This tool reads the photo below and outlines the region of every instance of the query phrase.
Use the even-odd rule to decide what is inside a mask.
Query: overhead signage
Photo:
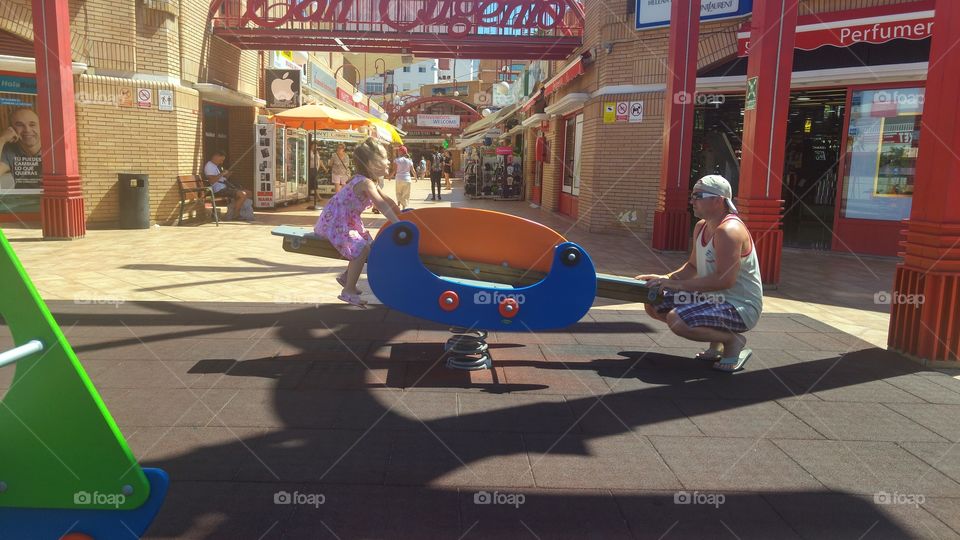
[[[428,114],[417,114],[417,127],[423,127],[446,128],[460,128],[460,115]]]
[[[267,108],[284,109],[299,107],[301,103],[301,71],[297,69],[267,69],[265,81]]]
[[[314,60],[310,60],[309,65],[309,85],[314,89],[321,93],[332,97],[336,97],[336,91],[337,87],[336,80],[332,73],[328,72],[323,66]]]
[[[864,16],[865,10],[850,11],[835,15],[829,21],[818,18],[803,17],[797,24],[795,39],[795,49],[812,50],[825,46],[848,47],[859,43],[880,44],[896,39],[921,40],[932,36],[934,11],[930,9],[903,13],[889,13],[876,16]],[[751,34],[749,26],[744,25],[738,33],[738,56],[748,56]]]
[[[403,3],[396,0],[380,0],[373,5],[379,7],[380,19],[377,24],[398,32],[407,32],[428,29],[433,33],[464,36],[475,32],[478,27],[511,29],[524,28],[548,31],[564,25],[569,13],[578,11],[576,4],[571,0],[526,0],[501,6],[491,12],[491,4],[487,2],[466,2],[462,0],[432,0],[419,9],[403,9]],[[308,10],[307,5],[317,3],[305,1],[279,3],[274,0],[247,0],[246,9],[237,26],[241,28],[251,25],[266,28],[278,28],[291,23],[334,23],[339,27],[354,24],[369,23],[371,10],[355,8],[353,0],[332,0],[321,2],[322,8]],[[712,0],[716,3],[725,3],[718,0]]]
[[[637,30],[642,30],[670,26],[672,0],[636,0],[635,19],[635,26]],[[752,12],[753,0],[701,0],[700,22],[740,17],[748,15]]]

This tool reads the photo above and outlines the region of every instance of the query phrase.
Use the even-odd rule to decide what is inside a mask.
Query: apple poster
[[[285,109],[294,108],[300,106],[300,95],[301,73],[299,70],[291,69],[266,69],[266,76],[267,100],[267,108],[276,109]]]

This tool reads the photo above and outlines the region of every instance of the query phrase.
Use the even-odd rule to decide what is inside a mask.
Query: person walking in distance
[[[434,153],[430,157],[428,164],[430,173],[431,187],[431,200],[441,200],[441,181],[443,173],[444,162],[444,158],[439,148],[436,148]]]
[[[414,165],[409,156],[408,149],[401,145],[397,150],[398,156],[393,162],[394,179],[396,183],[396,200],[401,209],[406,209],[409,205],[410,191]]]

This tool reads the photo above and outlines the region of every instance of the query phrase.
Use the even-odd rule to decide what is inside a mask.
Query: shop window
[[[579,195],[580,185],[581,149],[584,114],[580,114],[567,120],[565,132],[564,163],[562,191],[574,195]]]
[[[898,221],[909,218],[914,188],[924,94],[924,88],[899,88],[886,90],[864,90],[852,92],[844,177],[843,217],[847,218],[892,221]]]

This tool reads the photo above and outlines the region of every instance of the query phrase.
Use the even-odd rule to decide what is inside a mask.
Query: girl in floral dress
[[[353,157],[357,173],[325,206],[314,228],[315,234],[328,240],[349,262],[347,269],[336,278],[343,289],[338,299],[357,306],[364,306],[367,302],[360,298],[361,292],[356,286],[363,267],[367,260],[373,239],[364,226],[361,218],[362,212],[374,206],[392,222],[398,222],[401,211],[397,204],[378,187],[375,179],[381,178],[389,171],[389,159],[385,147],[373,138],[369,138],[355,148]]]

